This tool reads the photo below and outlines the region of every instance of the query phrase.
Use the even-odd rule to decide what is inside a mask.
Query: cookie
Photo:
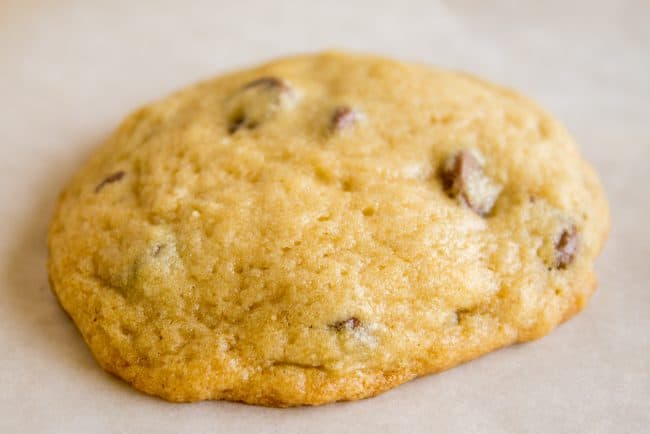
[[[76,324],[100,365],[144,392],[175,401],[221,399],[273,406],[311,405],[373,396],[421,375],[437,372],[504,346],[541,337],[583,308],[595,288],[594,261],[603,245],[609,226],[608,206],[598,179],[563,127],[531,101],[510,90],[461,74],[369,56],[331,52],[287,58],[199,83],[132,113],[76,174],[61,194],[49,232],[49,274],[54,292]]]

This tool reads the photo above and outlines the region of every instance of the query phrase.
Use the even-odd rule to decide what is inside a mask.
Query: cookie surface
[[[62,192],[49,232],[49,273],[54,292],[81,332],[101,366],[145,392],[176,401],[224,399],[276,406],[315,404],[373,396],[417,376],[445,369],[505,345],[541,337],[583,307],[595,287],[593,263],[602,246],[610,223],[607,204],[596,174],[580,155],[567,131],[535,104],[513,92],[464,75],[369,56],[327,53],[288,58],[202,82],[131,114]]]

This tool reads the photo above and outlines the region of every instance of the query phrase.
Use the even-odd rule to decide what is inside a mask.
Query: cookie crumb
[[[462,150],[452,155],[446,159],[442,167],[441,176],[443,187],[450,197],[456,198],[480,216],[486,216],[492,209],[502,188],[484,174],[483,169],[482,158],[478,152],[474,150]]]

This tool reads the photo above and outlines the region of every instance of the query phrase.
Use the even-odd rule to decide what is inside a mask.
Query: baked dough
[[[445,369],[500,347],[540,337],[584,307],[595,286],[593,264],[609,228],[608,206],[595,172],[580,155],[571,137],[551,116],[520,94],[466,75],[365,55],[328,52],[287,58],[199,83],[134,112],[74,177],[61,194],[49,232],[49,272],[53,290],[78,327],[100,365],[145,392],[174,401],[222,399],[273,406],[307,405],[369,397],[417,377]]]

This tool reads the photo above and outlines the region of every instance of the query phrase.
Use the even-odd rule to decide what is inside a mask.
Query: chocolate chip
[[[231,134],[235,133],[236,131],[245,126],[245,118],[243,115],[234,118],[231,120],[228,126],[228,132]]]
[[[282,87],[286,87],[286,84],[281,80],[275,77],[263,77],[252,81],[244,85],[241,89],[246,89],[254,87],[265,87],[269,88],[278,87],[278,88]]]
[[[353,330],[360,326],[362,322],[358,318],[354,317],[347,318],[349,319],[336,322],[329,326],[334,329],[338,332],[346,330]]]
[[[334,111],[331,120],[330,127],[332,131],[340,131],[348,128],[354,125],[359,119],[361,115],[357,110],[355,110],[348,106],[338,106]]]
[[[480,169],[480,164],[470,151],[465,150],[457,153],[448,158],[445,162],[441,176],[442,176],[443,186],[448,192],[456,191],[461,194],[463,189],[463,184],[471,172],[476,171]]]
[[[481,216],[485,216],[491,211],[498,196],[502,188],[484,174],[481,162],[476,151],[462,150],[448,157],[444,163],[441,172],[441,176],[443,187],[449,196],[453,198],[457,198],[459,202],[465,205]]]
[[[95,193],[97,193],[101,191],[107,184],[113,183],[119,181],[125,176],[125,172],[121,170],[120,170],[108,176],[98,184],[95,188]]]
[[[555,245],[556,253],[555,257],[556,261],[556,268],[561,269],[565,269],[569,264],[573,262],[577,252],[579,243],[579,235],[575,226],[576,225],[572,225],[568,228],[563,230],[558,240]]]
[[[255,128],[255,125],[248,121],[244,115],[238,115],[229,121],[228,130],[229,134],[233,134],[239,130],[244,128],[251,129]]]
[[[291,108],[295,103],[297,96],[295,90],[285,81],[275,77],[263,77],[245,84],[228,100],[228,130],[231,135],[241,129],[253,129],[274,116],[277,112]]]

